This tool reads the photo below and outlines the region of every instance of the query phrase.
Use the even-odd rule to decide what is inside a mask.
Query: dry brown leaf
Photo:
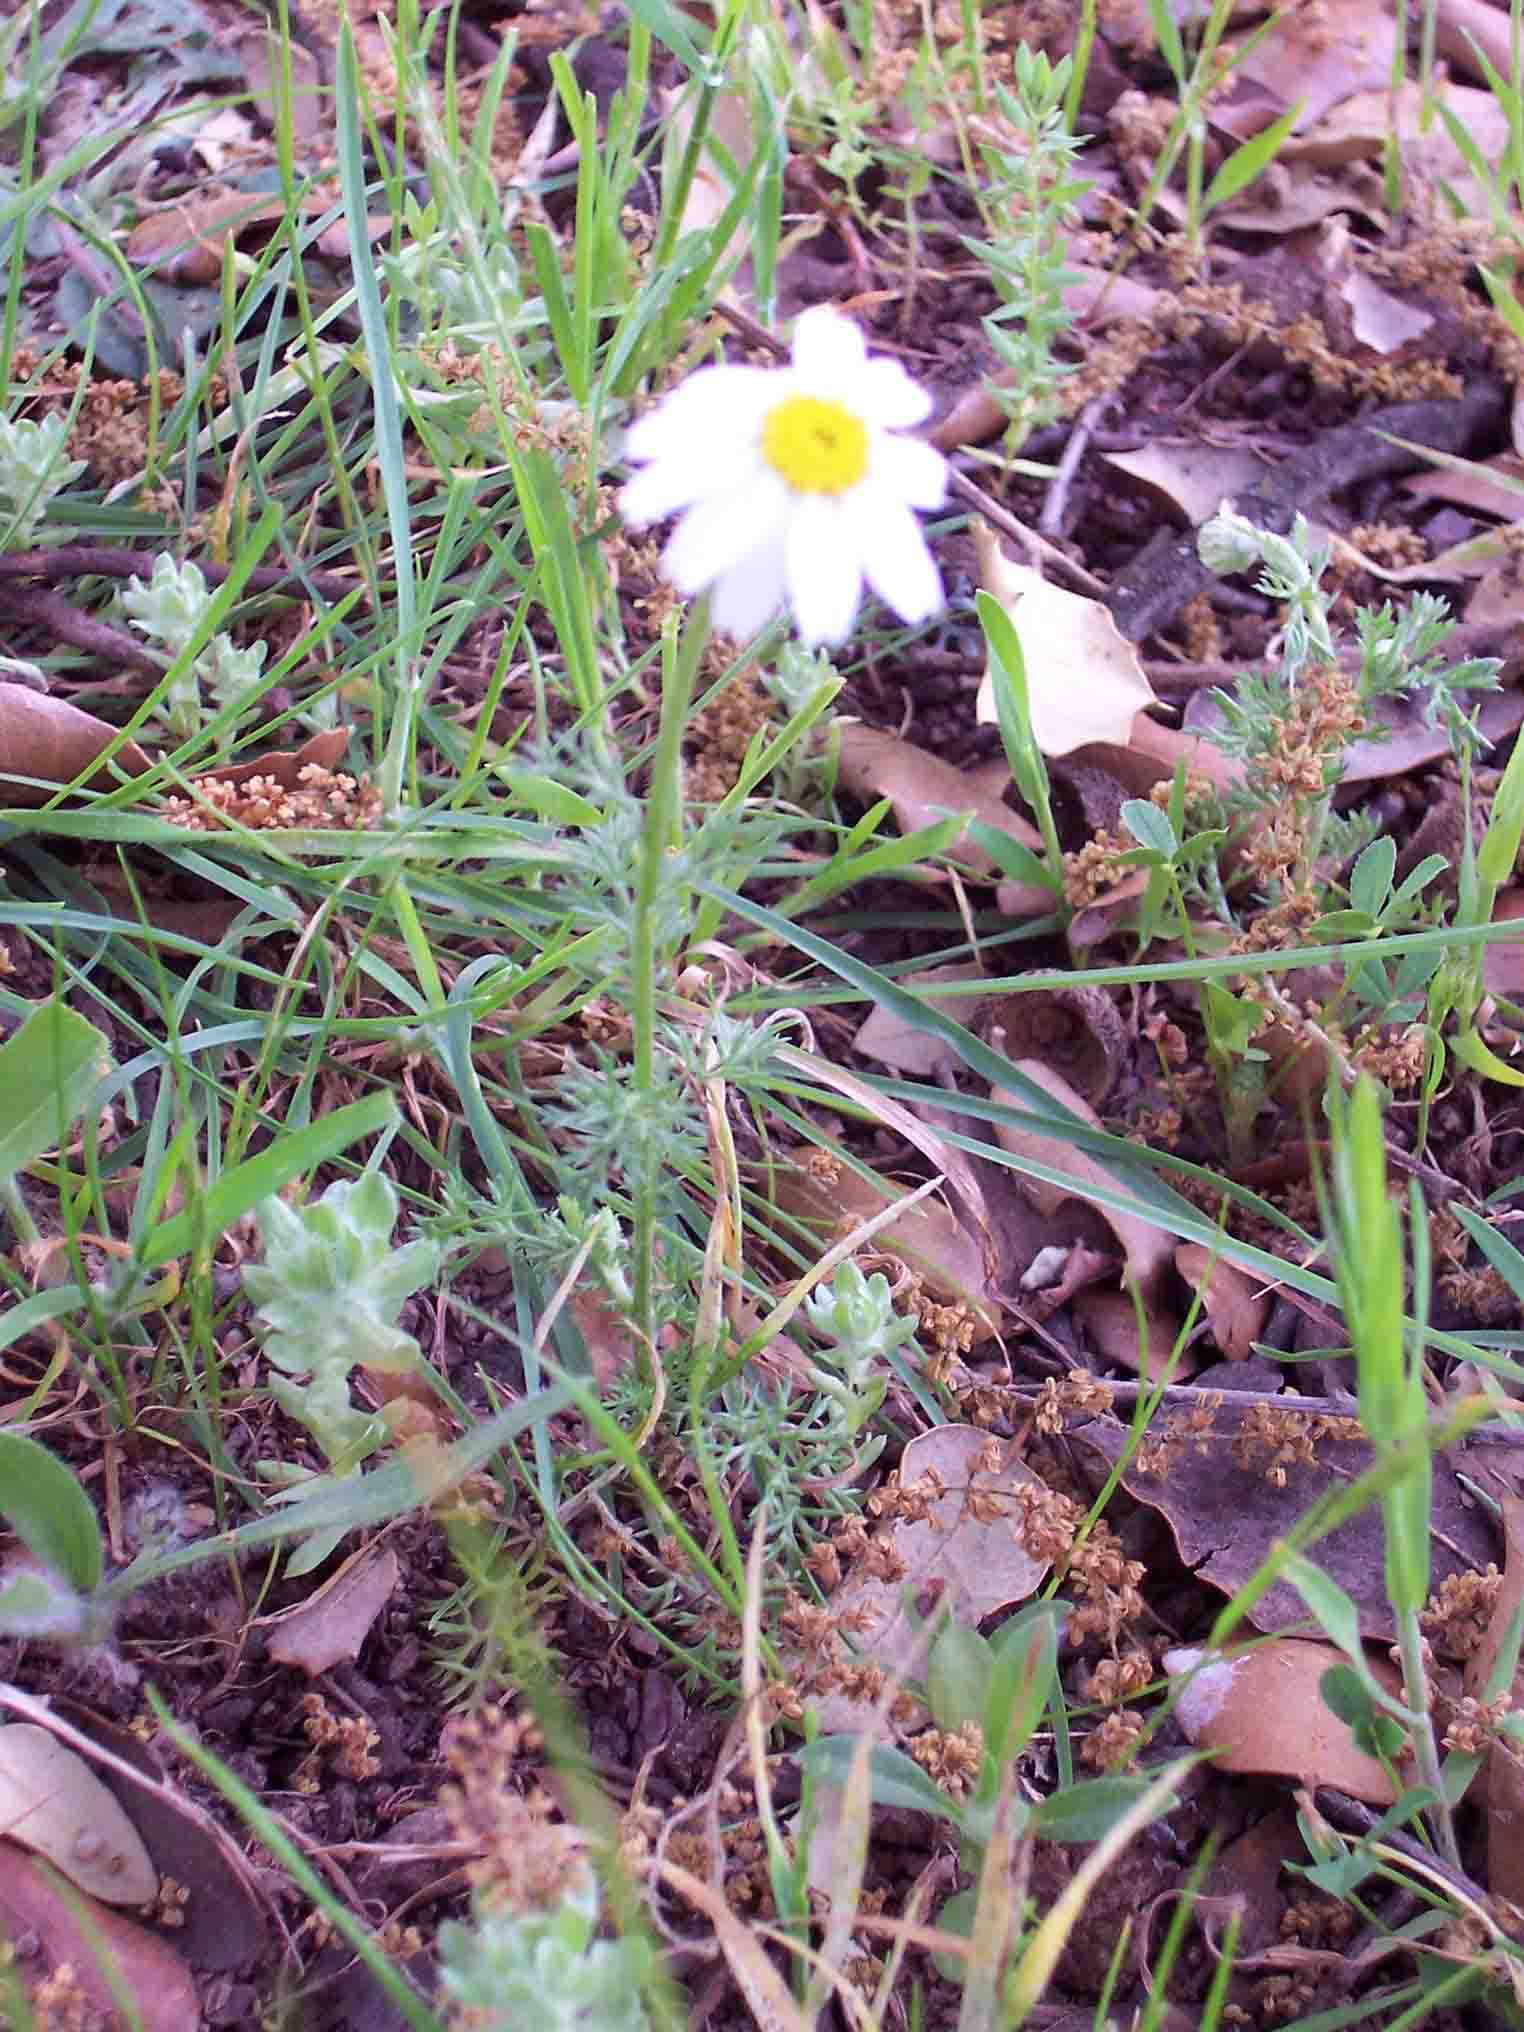
[[[1419,83],[1404,83],[1394,95],[1386,88],[1361,90],[1349,97],[1314,128],[1294,135],[1283,144],[1281,158],[1287,162],[1307,161],[1323,168],[1357,160],[1378,163],[1395,127],[1407,168],[1429,181],[1449,181],[1462,205],[1480,216],[1488,211],[1488,195],[1472,175],[1467,159],[1454,144],[1443,121],[1436,117],[1424,126],[1425,98]],[[1448,82],[1437,95],[1473,139],[1484,161],[1499,161],[1510,142],[1507,112],[1490,92]]]
[[[1487,0],[1439,0],[1434,12],[1436,49],[1442,58],[1457,70],[1463,70],[1485,85],[1486,72],[1478,58],[1478,50],[1504,80],[1512,75],[1511,32],[1508,8],[1489,4]]]
[[[0,1840],[0,1934],[11,1943],[35,1942],[36,1955],[15,1956],[12,1974],[53,1974],[69,1968],[74,1984],[103,2022],[120,2023],[115,1983],[121,1984],[144,2032],[198,2032],[202,2019],[195,1986],[184,1961],[168,1942],[109,1906],[59,1886],[33,1858],[10,1842]]]
[[[1022,1176],[1021,1185],[1042,1211],[1052,1211],[1068,1197],[1095,1203],[1122,1245],[1125,1270],[1136,1282],[1146,1301],[1157,1298],[1161,1281],[1171,1268],[1175,1241],[1166,1231],[1142,1217],[1115,1209],[1096,1200],[1096,1188],[1125,1193],[1126,1188],[1096,1156],[1043,1129],[1028,1129],[1003,1120],[993,1124],[999,1142],[1009,1153],[1067,1175],[1073,1183],[1062,1186]],[[1016,1060],[1014,1068],[1095,1129],[1101,1126],[1095,1113],[1063,1078],[1037,1059]],[[1017,1093],[992,1088],[990,1098],[1026,1113],[1028,1105]],[[991,1045],[999,1048],[992,1032]]]
[[[1333,1645],[1295,1638],[1284,1638],[1231,1656],[1182,1647],[1165,1652],[1163,1662],[1170,1674],[1183,1674],[1200,1665],[1177,1704],[1176,1715],[1190,1742],[1217,1752],[1214,1762],[1219,1769],[1246,1774],[1294,1779],[1309,1788],[1329,1785],[1376,1806],[1391,1806],[1397,1795],[1382,1764],[1356,1747],[1352,1730],[1323,1701],[1318,1684],[1324,1672],[1343,1662],[1343,1654]],[[1371,1670],[1395,1692],[1401,1682],[1384,1660],[1372,1659]]]
[[[94,1767],[135,1825],[161,1878],[171,1879],[188,1893],[177,1913],[175,1947],[194,1968],[226,1972],[250,1961],[265,1948],[272,1905],[268,1893],[234,1841],[210,1816],[167,1780],[155,1751],[130,1729],[66,1699],[54,1699],[50,1711],[100,1750],[124,1761],[145,1782],[136,1782],[104,1760]]]
[[[268,126],[276,127],[281,70],[289,53],[292,83],[291,118],[295,138],[299,143],[315,141],[327,120],[331,99],[321,95],[321,67],[314,53],[288,36],[278,46],[270,29],[258,29],[239,38],[238,54],[253,105]]]
[[[1225,499],[1231,500],[1263,481],[1269,469],[1266,462],[1250,445],[1215,445],[1198,440],[1160,437],[1138,451],[1102,454],[1101,464],[1127,476],[1194,526],[1214,515]]]
[[[1378,169],[1364,160],[1352,160],[1325,171],[1313,161],[1278,161],[1251,186],[1246,196],[1214,213],[1213,224],[1240,232],[1289,237],[1333,218],[1357,212],[1379,225],[1385,224],[1384,189]]]
[[[95,1897],[117,1904],[140,1904],[157,1897],[159,1877],[137,1831],[117,1801],[82,1757],[42,1726],[27,1721],[0,1725],[0,1832],[44,1856],[70,1880]]]
[[[870,1247],[901,1262],[921,1279],[927,1293],[942,1303],[967,1306],[984,1339],[998,1332],[1002,1311],[993,1294],[981,1244],[942,1201],[922,1199],[873,1236]],[[862,1177],[825,1149],[796,1151],[794,1163],[769,1167],[774,1204],[809,1225],[824,1248],[904,1195],[902,1187]]]
[[[1510,1001],[1524,1002],[1524,934],[1489,943],[1484,949],[1484,980],[1489,991]],[[1495,901],[1492,918],[1493,923],[1515,923],[1524,918],[1524,887],[1514,886],[1500,891]]]
[[[237,787],[259,777],[271,779],[283,790],[294,793],[301,785],[301,771],[309,765],[332,770],[344,757],[350,738],[349,729],[339,728],[313,733],[300,748],[275,751],[202,773],[190,780],[200,787],[213,782]]]
[[[211,285],[221,276],[227,245],[283,222],[287,209],[284,200],[246,192],[215,194],[176,203],[143,219],[127,239],[127,258],[137,266],[152,267],[160,280],[185,287]],[[338,219],[322,231],[313,244],[325,258],[342,262],[350,256],[350,237],[347,219]],[[373,241],[385,236],[393,225],[389,215],[378,214],[367,217],[368,237]],[[308,218],[331,211],[331,199],[314,196],[303,201],[302,210]]]
[[[1483,462],[1469,463],[1463,469],[1433,468],[1407,477],[1399,483],[1406,493],[1422,499],[1441,500],[1512,523],[1524,516],[1524,458],[1516,451],[1506,451]]]
[[[1393,295],[1361,270],[1355,269],[1342,284],[1341,293],[1350,309],[1354,337],[1363,345],[1382,355],[1390,354],[1419,337],[1434,324],[1433,313]]]
[[[1200,1359],[1191,1347],[1183,1347],[1175,1359],[1181,1332],[1181,1321],[1176,1314],[1144,1301],[1141,1333],[1137,1311],[1130,1295],[1112,1290],[1086,1289],[1072,1299],[1072,1311],[1092,1350],[1105,1360],[1155,1382],[1168,1370],[1171,1381],[1185,1382],[1200,1369]]]
[[[1020,1460],[1015,1447],[976,1427],[952,1424],[919,1435],[906,1446],[900,1465],[901,1486],[909,1486],[934,1471],[945,1485],[945,1494],[931,1505],[929,1522],[895,1521],[884,1535],[905,1565],[905,1579],[891,1582],[868,1575],[849,1579],[830,1596],[830,1610],[852,1634],[853,1654],[893,1672],[925,1676],[924,1634],[903,1608],[906,1586],[920,1605],[934,1602],[963,1627],[976,1627],[986,1616],[1032,1595],[1052,1564],[1027,1552],[1020,1529],[1023,1512],[1011,1491],[1020,1484],[1042,1489],[1041,1479]],[[872,1704],[832,1694],[819,1701],[823,1726],[832,1733],[868,1725]],[[991,1452],[1001,1465],[992,1469],[982,1465]],[[969,1498],[977,1494],[979,1515],[970,1513]]]
[[[0,683],[0,808],[45,804],[54,791],[39,786],[68,784],[87,770],[118,736],[118,729],[61,699],[20,684]],[[87,781],[93,788],[108,788],[116,768],[129,777],[141,774],[151,767],[149,758],[133,740],[119,744],[108,768]],[[40,778],[40,784],[10,782],[17,777]]]
[[[1391,74],[1396,42],[1395,23],[1367,0],[1319,0],[1317,7],[1284,9],[1252,48],[1242,51],[1234,40],[1223,44],[1231,65],[1229,91],[1213,101],[1210,119],[1242,142],[1269,125],[1295,104],[1300,110],[1294,131],[1300,133],[1315,125],[1326,112],[1360,91],[1385,85]]]
[[[1215,1412],[1207,1431],[1178,1438],[1149,1469],[1129,1464],[1122,1479],[1130,1495],[1165,1518],[1186,1567],[1229,1596],[1247,1583],[1275,1547],[1330,1487],[1343,1487],[1372,1466],[1373,1455],[1351,1420],[1332,1420],[1335,1438],[1319,1432],[1310,1418],[1278,1412],[1271,1396],[1263,1427],[1227,1406]],[[1372,1506],[1319,1540],[1309,1555],[1355,1602],[1362,1634],[1368,1641],[1391,1641],[1396,1632],[1385,1588],[1383,1534],[1379,1506]],[[1431,1581],[1436,1589],[1452,1574],[1483,1568],[1495,1555],[1492,1525],[1462,1488],[1450,1463],[1438,1456],[1434,1462]],[[1306,1605],[1291,1583],[1278,1580],[1247,1612],[1260,1631],[1286,1630],[1306,1619]],[[1114,1465],[1133,1450],[1130,1430],[1116,1419],[1099,1417],[1073,1427],[1071,1437]],[[1327,1346],[1338,1329],[1321,1316],[1316,1325]]]
[[[301,1604],[265,1621],[272,1625],[267,1652],[277,1663],[298,1666],[312,1679],[342,1662],[354,1662],[374,1622],[396,1589],[401,1569],[395,1553],[387,1546],[370,1546],[355,1552],[328,1580]]]
[[[973,529],[982,585],[1003,605],[1021,641],[1033,735],[1044,755],[1062,755],[1094,741],[1126,741],[1138,713],[1155,699],[1134,646],[1121,635],[1107,606],[1049,583],[1040,573],[1007,557],[987,524],[976,518]],[[987,671],[978,691],[975,716],[982,723],[997,723],[993,675]]]
[[[955,1059],[944,1039],[919,1027],[888,1006],[876,1004],[853,1039],[853,1049],[913,1078],[934,1078]],[[934,1009],[967,1027],[981,1005],[979,996],[936,992],[940,989],[986,978],[976,965],[960,963],[902,976],[900,984]]]
[[[1496,1736],[1489,1745],[1483,1770],[1487,1823],[1488,1891],[1517,1904],[1524,1903],[1524,1847],[1517,1838],[1524,1807],[1524,1759],[1515,1743]],[[1462,1686],[1467,1697],[1484,1700],[1510,1625],[1524,1597],[1524,1498],[1514,1492],[1500,1495],[1505,1554],[1503,1577],[1481,1645],[1465,1662]],[[1515,1671],[1511,1693],[1516,1706],[1524,1687],[1524,1667]]]
[[[902,833],[914,833],[950,814],[966,815],[1002,831],[1037,853],[1042,845],[1036,828],[1009,807],[983,777],[965,772],[896,736],[855,722],[841,726],[840,769],[842,782],[859,797],[872,800],[888,798]],[[948,851],[973,872],[988,873],[992,866],[988,855],[975,842],[963,840]],[[1029,908],[1016,914],[1043,914],[1052,908],[1052,896],[1042,888],[1011,884],[1012,889],[1031,897]]]
[[[1198,1243],[1185,1243],[1174,1251],[1175,1270],[1193,1290],[1199,1291],[1216,1346],[1228,1360],[1246,1361],[1254,1351],[1252,1344],[1262,1336],[1269,1313],[1272,1287],[1221,1255]]]

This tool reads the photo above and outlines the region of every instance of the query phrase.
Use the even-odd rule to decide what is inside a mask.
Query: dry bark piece
[[[1332,1786],[1372,1805],[1390,1806],[1397,1796],[1390,1777],[1378,1760],[1357,1748],[1352,1731],[1323,1701],[1319,1683],[1324,1672],[1343,1662],[1343,1654],[1333,1645],[1295,1638],[1284,1638],[1232,1656],[1182,1646],[1164,1653],[1163,1664],[1172,1675],[1195,1671],[1176,1706],[1176,1716],[1190,1742],[1215,1751],[1217,1768],[1242,1774],[1293,1779],[1305,1787]],[[1396,1692],[1396,1674],[1375,1658],[1370,1668]]]
[[[266,1620],[274,1626],[268,1642],[269,1656],[278,1663],[300,1666],[311,1679],[332,1669],[334,1665],[355,1660],[374,1622],[396,1588],[401,1571],[396,1555],[388,1546],[370,1546],[355,1553],[314,1593],[294,1608]]]
[[[69,1894],[35,1860],[12,1842],[0,1840],[0,1934],[14,1945],[13,1971],[27,1983],[68,1969],[89,2006],[111,2024],[119,2023],[116,1983],[122,1985],[144,2032],[197,2032],[203,2021],[193,1979],[177,1951],[166,1940],[119,1912],[76,1891]]]
[[[1126,1026],[1114,1000],[1103,988],[1079,986],[1075,988],[1018,990],[981,1002],[972,1023],[979,1036],[990,1042],[998,1030],[1003,1036],[998,1048],[1012,1059],[1039,1060],[1060,1076],[1090,1109],[1101,1107],[1129,1056]]]
[[[41,786],[69,784],[82,775],[119,736],[119,729],[63,700],[16,683],[0,683],[0,806],[29,807],[46,803],[55,791]],[[85,781],[88,788],[110,788],[117,768],[127,777],[142,774],[151,767],[150,759],[133,740],[117,745],[110,764]],[[36,784],[10,781],[18,777],[40,779]]]

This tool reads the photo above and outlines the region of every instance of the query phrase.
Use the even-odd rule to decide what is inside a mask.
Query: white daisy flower
[[[946,462],[930,444],[900,434],[925,420],[932,401],[895,360],[868,357],[858,327],[829,307],[817,307],[798,318],[788,367],[713,365],[698,370],[628,433],[627,455],[643,466],[620,496],[624,518],[636,527],[681,514],[663,554],[663,570],[686,596],[710,590],[713,625],[733,637],[748,638],[788,604],[805,643],[839,644],[850,632],[865,580],[906,623],[920,622],[941,609],[943,588],[913,511],[939,507],[946,488]]]

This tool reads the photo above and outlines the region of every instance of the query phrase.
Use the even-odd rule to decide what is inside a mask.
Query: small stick
[[[123,578],[152,572],[153,557],[147,552],[123,547],[71,544],[0,555],[0,580],[37,579],[52,582],[88,576]],[[262,566],[250,571],[246,583],[249,591],[269,591],[292,586],[311,591],[326,599],[339,600],[351,593],[359,581],[338,573],[314,571],[304,575],[294,566]],[[205,563],[199,566],[209,585],[221,585],[230,576],[234,567]]]

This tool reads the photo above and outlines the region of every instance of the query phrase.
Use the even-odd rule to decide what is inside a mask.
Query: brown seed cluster
[[[280,829],[366,830],[376,825],[381,811],[380,793],[367,781],[310,762],[300,770],[297,789],[286,788],[272,775],[257,775],[241,781],[211,776],[196,780],[196,800],[173,796],[165,799],[161,814],[171,823],[189,830],[210,832],[237,825],[254,830]]]

